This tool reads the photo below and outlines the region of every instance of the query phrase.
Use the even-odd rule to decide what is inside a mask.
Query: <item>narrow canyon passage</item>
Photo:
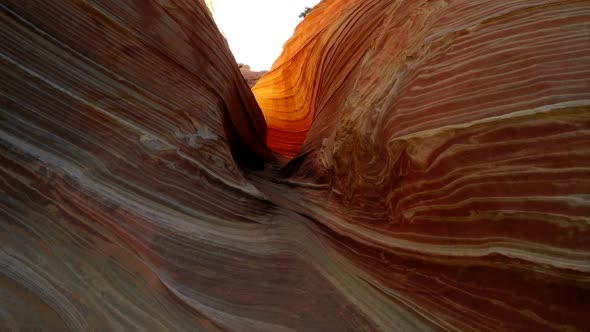
[[[590,331],[590,94],[590,2],[533,0],[505,1],[478,0],[416,1],[388,0],[323,0],[302,21],[270,71],[250,89],[205,3],[199,0],[61,1],[32,2],[4,0],[0,16],[0,330],[99,331],[492,331],[504,330]]]

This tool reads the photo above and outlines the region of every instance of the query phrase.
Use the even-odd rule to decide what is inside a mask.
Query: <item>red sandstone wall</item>
[[[259,109],[203,2],[198,1],[4,1],[0,21],[0,330],[250,331],[406,331],[589,330],[590,220],[590,4],[586,1],[371,1],[341,0],[323,1],[306,17],[269,73],[253,89],[268,122],[268,135]],[[264,142],[284,155],[299,156],[281,168]]]
[[[268,146],[287,156],[298,156],[285,168],[286,182],[295,186],[298,198],[282,201],[328,228],[335,247],[350,260],[359,274],[393,302],[413,312],[396,315],[392,307],[364,311],[383,325],[405,330],[403,318],[412,316],[434,328],[486,330],[509,329],[570,329],[588,327],[583,313],[590,311],[587,278],[590,266],[588,221],[590,184],[590,3],[578,1],[322,1],[299,26],[270,72],[252,88],[269,124]]]

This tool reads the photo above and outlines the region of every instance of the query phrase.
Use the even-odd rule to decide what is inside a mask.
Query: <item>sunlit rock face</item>
[[[295,190],[299,204],[287,202],[334,232],[334,246],[391,307],[373,306],[364,312],[380,326],[402,328],[400,316],[433,328],[475,330],[522,329],[589,329],[584,313],[590,312],[588,286],[590,263],[590,3],[581,1],[322,1],[299,26],[270,72],[252,88],[268,123],[268,146],[287,156],[299,155],[284,170]],[[408,310],[402,314],[392,307]]]
[[[257,104],[203,2],[169,1],[164,5],[151,1],[42,1],[33,3],[17,0],[3,2],[1,15],[0,164],[0,330],[34,330],[161,331],[230,330],[269,331],[329,327],[345,329],[372,325],[308,257],[326,246],[319,233],[301,217],[277,210],[246,177],[238,164],[256,168],[260,161],[274,159],[264,143],[266,126]],[[319,256],[328,260],[328,252]]]
[[[271,70],[253,89],[264,116],[203,1],[24,1],[10,0],[2,2],[0,57],[0,330],[237,331],[590,330],[590,118],[590,3],[582,1],[323,1],[306,17]],[[280,154],[297,157],[286,164],[265,143]]]

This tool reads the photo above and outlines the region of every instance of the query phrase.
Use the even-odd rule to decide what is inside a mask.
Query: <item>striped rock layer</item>
[[[590,3],[586,1],[470,1],[323,0],[302,22],[269,73],[259,81],[251,93],[204,2],[192,0],[156,0],[36,1],[4,0],[0,7],[0,330],[103,331],[237,331],[590,330],[590,284]],[[285,156],[297,156],[287,164],[267,146]]]
[[[283,170],[293,190],[282,203],[315,220],[332,233],[334,245],[360,275],[395,305],[411,312],[401,313],[361,297],[365,312],[379,327],[405,330],[400,315],[436,329],[483,330],[588,330],[590,303],[590,1],[457,1],[385,1],[332,0],[319,3],[299,26],[271,70],[252,89],[268,123],[267,145],[286,156],[297,156]]]

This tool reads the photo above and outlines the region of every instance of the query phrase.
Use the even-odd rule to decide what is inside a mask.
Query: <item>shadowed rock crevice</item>
[[[249,90],[257,75],[238,66],[203,1],[49,1],[32,3],[8,0],[0,5],[0,320],[0,330],[233,331],[403,331],[589,330],[590,195],[590,7],[586,1],[471,1],[323,0],[306,16],[271,69]]]

